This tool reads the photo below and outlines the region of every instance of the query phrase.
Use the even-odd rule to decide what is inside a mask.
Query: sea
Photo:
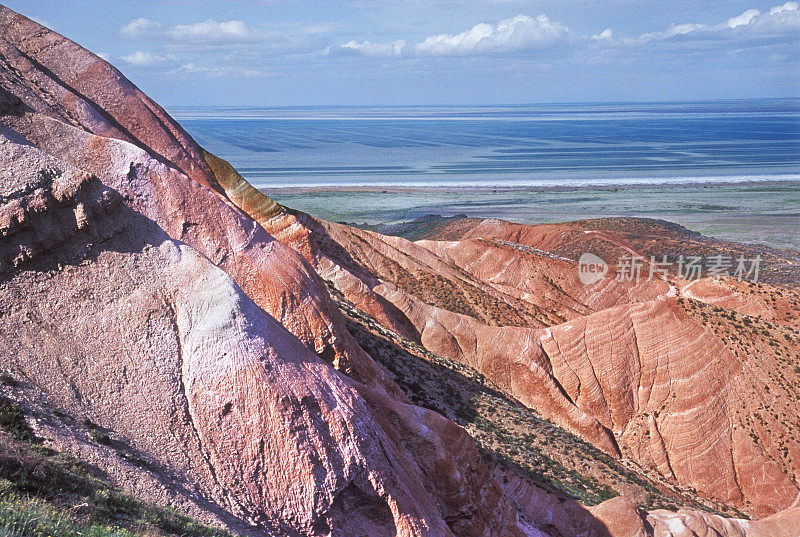
[[[253,185],[266,191],[289,189],[356,189],[366,187],[423,189],[450,188],[485,189],[746,183],[800,181],[800,98],[670,103],[611,103],[498,106],[362,107],[176,107],[168,110],[203,147],[229,161]]]

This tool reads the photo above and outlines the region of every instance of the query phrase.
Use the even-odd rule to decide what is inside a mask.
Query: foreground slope
[[[125,460],[98,460],[116,481],[177,503],[236,528],[255,528],[268,534],[423,535],[516,534],[516,516],[482,463],[468,434],[437,415],[412,407],[349,336],[320,279],[298,254],[273,239],[236,207],[199,155],[203,154],[172,120],[106,63],[59,36],[5,9],[0,12],[2,31],[3,281],[3,360],[24,389],[16,395],[32,406],[44,404],[64,415],[89,419],[118,435],[158,472],[135,472]],[[56,429],[54,441],[80,455],[83,445]],[[332,364],[361,377],[369,386],[340,375]],[[274,310],[282,324],[264,310]]]
[[[150,219],[126,207],[119,195],[91,176],[47,157],[34,148],[5,139],[3,168],[15,174],[5,174],[4,194],[13,201],[4,207],[4,257],[17,264],[17,271],[7,272],[2,287],[3,304],[12,305],[0,319],[3,334],[15,334],[3,342],[4,359],[30,395],[45,399],[61,413],[86,418],[120,434],[128,445],[178,478],[176,482],[157,475],[183,502],[216,504],[224,509],[223,520],[278,534],[314,533],[326,527],[352,533],[450,534],[444,515],[452,527],[474,526],[480,535],[494,524],[512,532],[513,518],[492,480],[466,480],[455,471],[463,462],[482,466],[468,436],[431,412],[416,411],[364,386],[355,387],[250,300],[232,278],[184,243],[172,239]],[[403,444],[421,427],[428,431],[412,450]],[[349,516],[353,502],[366,512],[365,519]],[[443,449],[444,437],[450,445],[464,445],[455,456]],[[427,477],[428,466],[441,468],[436,482]],[[389,408],[396,414],[393,423],[380,423]],[[479,496],[482,503],[460,515]],[[374,416],[371,404],[380,405],[381,414]],[[480,510],[491,509],[491,519]]]

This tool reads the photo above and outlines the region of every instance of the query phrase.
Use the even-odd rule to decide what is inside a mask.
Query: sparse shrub
[[[34,444],[13,440],[7,436],[0,436],[0,537],[133,537],[138,536],[231,537],[228,532],[207,526],[172,509],[159,508],[112,488],[95,478],[83,463],[70,457]],[[79,506],[68,511],[61,506]]]
[[[11,376],[11,374],[7,372],[2,372],[0,375],[0,382],[3,386],[14,387],[18,386],[18,381]]]
[[[89,434],[92,439],[99,444],[109,446],[113,443],[109,435],[102,432],[98,430],[91,430]]]
[[[0,398],[0,427],[11,435],[14,439],[28,441],[33,440],[34,436],[30,428],[27,424],[24,417],[24,413],[21,407],[15,403],[6,399]]]
[[[82,423],[89,431],[89,435],[93,440],[99,444],[109,446],[113,444],[112,440],[104,428],[91,421],[89,418],[85,418]]]

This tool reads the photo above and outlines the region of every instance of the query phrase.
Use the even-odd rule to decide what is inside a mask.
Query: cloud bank
[[[645,34],[633,39],[623,39],[622,44],[637,45],[666,42],[691,44],[706,41],[715,41],[737,43],[745,43],[749,41],[797,41],[800,36],[800,5],[796,2],[792,1],[772,8],[764,14],[757,9],[750,9],[717,25],[710,25],[699,23],[672,24],[665,30]]]
[[[550,20],[545,14],[534,18],[524,15],[519,15],[510,19],[502,20],[495,24],[481,23],[466,31],[453,35],[443,34],[431,36],[414,46],[414,51],[418,54],[443,55],[464,55],[509,52],[527,50],[539,50],[550,47],[568,38],[570,31],[564,24]]]
[[[328,53],[338,55],[362,55],[374,57],[398,57],[404,55],[407,50],[407,42],[404,40],[399,40],[389,43],[373,43],[369,41],[359,42],[352,40],[342,45],[329,49]]]
[[[536,16],[521,14],[500,20],[467,24],[443,34],[435,26],[420,32],[415,25],[404,26],[416,34],[386,36],[387,29],[365,25],[320,22],[311,26],[298,23],[274,24],[235,20],[219,21],[213,19],[185,24],[167,24],[144,18],[135,18],[118,30],[119,36],[136,42],[135,52],[114,58],[136,68],[184,78],[276,79],[289,73],[338,73],[329,77],[333,85],[344,68],[356,73],[392,67],[366,79],[366,83],[394,75],[405,82],[398,87],[413,88],[416,80],[426,80],[433,88],[441,77],[457,78],[471,71],[477,79],[493,72],[509,78],[508,88],[518,81],[547,80],[552,72],[563,78],[593,72],[601,84],[612,76],[633,77],[635,73],[660,68],[665,73],[695,73],[701,77],[711,70],[733,70],[749,64],[752,71],[770,69],[776,73],[789,73],[780,84],[795,84],[800,40],[800,9],[799,0],[786,2],[766,10],[748,9],[738,14],[724,11],[707,21],[656,22],[646,34],[615,27],[581,32],[543,14]],[[636,83],[650,83],[646,76]]]
[[[212,19],[192,24],[167,26],[158,23],[145,18],[137,18],[121,28],[119,33],[123,38],[139,40],[168,41],[178,43],[222,43],[251,42],[259,38],[259,33],[248,27],[244,22],[237,20],[218,22]]]
[[[588,46],[601,47],[640,46],[657,46],[661,43],[682,44],[689,47],[713,40],[719,43],[746,44],[750,42],[800,42],[800,4],[790,0],[763,13],[757,9],[750,9],[721,23],[714,25],[691,22],[671,25],[665,29],[632,37],[616,38],[613,30],[608,28],[593,36],[575,36],[564,23],[552,20],[545,15],[534,17],[522,15],[492,23],[482,22],[461,33],[432,35],[413,45],[402,39],[387,43],[351,40],[345,44],[328,48],[327,53],[334,55],[360,55],[378,58],[497,55],[540,51],[560,45],[574,47]]]
[[[480,23],[465,31],[457,34],[443,34],[433,35],[412,46],[402,39],[387,43],[360,42],[353,40],[337,47],[331,47],[328,52],[335,55],[348,54],[360,54],[372,57],[453,56],[483,55],[498,54],[529,50],[542,50],[553,46],[568,39],[571,34],[569,28],[560,22],[552,21],[544,14],[534,18],[526,15],[518,15],[495,23]]]

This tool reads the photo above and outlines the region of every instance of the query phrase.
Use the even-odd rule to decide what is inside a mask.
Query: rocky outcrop
[[[0,274],[5,274],[56,248],[64,259],[80,255],[80,249],[89,238],[100,239],[114,229],[113,214],[121,205],[121,197],[103,185],[96,177],[64,164],[38,150],[9,128],[0,123],[0,199],[3,203],[0,207]]]
[[[705,496],[715,497],[729,504],[741,506],[760,517],[793,504],[798,495],[798,487],[793,479],[797,469],[779,460],[767,441],[761,440],[743,417],[757,410],[758,404],[742,394],[758,395],[762,388],[760,378],[746,362],[735,357],[728,349],[678,306],[675,299],[665,298],[654,301],[613,308],[549,329],[539,336],[539,346],[553,375],[568,398],[611,431],[626,454],[680,483],[690,484]],[[791,437],[796,434],[782,416],[764,416],[774,436]]]
[[[635,507],[620,497],[607,501],[590,511],[605,528],[609,535],[624,537],[643,537],[652,535],[658,537],[686,537],[707,536],[742,537],[765,537],[779,535],[797,535],[798,511],[796,507],[758,521],[726,519],[717,515],[694,511],[684,510],[674,513],[658,510],[643,516],[637,512]]]
[[[0,103],[0,119],[46,153],[54,154],[71,165],[91,173],[126,197],[129,205],[160,224],[174,238],[185,241],[231,275],[255,301],[321,355],[332,362],[355,363],[363,380],[379,375],[343,328],[340,315],[325,299],[328,290],[305,261],[292,250],[266,236],[236,205],[253,210],[252,187],[236,180],[224,162],[205,153],[178,124],[112,66],[76,44],[5,8],[0,11],[0,82],[5,96]],[[260,195],[257,199],[258,215],[280,210],[274,202]],[[283,281],[277,288],[264,275]],[[305,296],[306,300],[293,300],[292,296]]]

